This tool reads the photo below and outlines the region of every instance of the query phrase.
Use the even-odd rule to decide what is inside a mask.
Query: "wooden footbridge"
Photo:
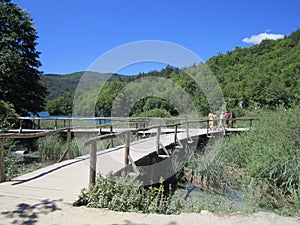
[[[3,139],[10,138],[18,139],[27,138],[36,138],[58,133],[67,133],[67,148],[58,163],[22,176],[11,181],[0,184],[0,195],[28,195],[34,198],[44,198],[46,197],[58,199],[60,198],[67,202],[75,201],[80,192],[80,189],[94,183],[97,172],[105,177],[109,174],[114,174],[130,166],[132,175],[139,175],[140,171],[136,162],[154,153],[155,155],[163,160],[170,157],[176,151],[184,151],[184,145],[192,144],[202,136],[210,138],[219,135],[224,135],[228,132],[236,132],[245,131],[251,128],[254,118],[237,118],[236,121],[250,121],[250,126],[242,128],[223,128],[210,130],[209,125],[207,120],[170,119],[135,119],[125,120],[121,118],[95,118],[99,121],[109,120],[110,123],[99,124],[92,126],[71,127],[72,118],[63,118],[50,119],[56,124],[54,129],[45,128],[40,124],[47,119],[37,118],[20,118],[20,119],[20,128],[12,130],[0,135],[0,176],[1,182],[5,181],[4,154]],[[90,150],[90,154],[75,158],[72,157],[72,152],[71,145],[72,138],[77,133],[87,133],[94,134],[83,142],[84,146],[89,146]],[[30,120],[35,127],[28,129],[22,126],[24,120]],[[107,149],[98,150],[99,142],[106,140]],[[113,141],[117,138],[123,140],[123,144],[115,146]],[[79,121],[91,121],[91,118],[80,118]],[[68,127],[58,128],[61,121],[63,125]]]

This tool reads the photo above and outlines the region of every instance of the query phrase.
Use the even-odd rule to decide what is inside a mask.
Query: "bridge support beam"
[[[159,154],[160,144],[161,129],[160,125],[157,129],[156,145],[156,149],[158,155]]]
[[[111,138],[110,141],[110,147],[113,148],[114,146],[113,138]],[[110,125],[110,134],[113,134],[113,127],[114,126]]]
[[[69,159],[72,159],[73,158],[72,149],[72,139],[71,128],[68,128],[67,131],[67,147],[68,155]]]
[[[130,132],[127,132],[125,135],[125,146],[124,161],[127,166],[129,164],[129,160],[130,146]]]
[[[96,178],[96,166],[97,158],[96,154],[97,150],[97,142],[95,141],[91,143],[90,156],[90,172],[89,181],[89,185],[91,185],[95,184]]]

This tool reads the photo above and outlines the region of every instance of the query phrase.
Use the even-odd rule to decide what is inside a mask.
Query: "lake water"
[[[47,112],[39,112],[38,114],[40,118],[72,118],[71,114],[70,116],[54,115],[49,115],[49,113]],[[88,120],[90,121],[98,124],[101,123],[101,124],[106,123],[111,123],[114,121],[110,120],[103,120],[95,119],[93,120]],[[29,117],[34,117],[36,116],[32,116],[32,115]],[[76,118],[81,118],[79,117],[73,117]],[[83,116],[82,118],[84,118]]]

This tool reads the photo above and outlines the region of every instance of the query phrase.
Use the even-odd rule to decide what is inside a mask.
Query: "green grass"
[[[298,109],[288,110],[279,109],[275,112],[266,112],[259,114],[259,120],[255,122],[253,129],[249,132],[238,135],[232,135],[228,137],[222,143],[215,141],[210,148],[217,149],[219,153],[212,163],[204,170],[199,167],[199,163],[202,157],[201,152],[195,153],[188,164],[188,170],[193,171],[194,179],[202,189],[210,192],[214,191],[218,193],[220,201],[225,202],[221,199],[226,195],[234,196],[237,193],[243,197],[244,207],[246,211],[266,210],[276,212],[283,215],[299,215],[300,211],[300,205],[299,201],[300,197],[300,178],[299,174],[300,168],[300,148],[299,144],[300,136],[300,112]],[[227,208],[225,203],[223,210],[220,206],[220,210],[227,211],[234,206]],[[204,203],[199,201],[200,206]]]

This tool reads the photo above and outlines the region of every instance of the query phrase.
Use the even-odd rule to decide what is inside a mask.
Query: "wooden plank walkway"
[[[90,159],[88,155],[69,160],[64,161],[35,171],[16,178],[13,180],[8,182],[0,183],[0,196],[16,196],[20,197],[25,196],[34,199],[44,200],[42,199],[61,200],[67,203],[72,203],[77,200],[81,189],[88,186],[89,182]],[[126,165],[124,161],[124,146],[120,146],[97,152],[97,172],[106,177],[110,172],[116,172],[125,167]],[[130,156],[136,161],[156,151],[156,137],[149,138],[130,143]],[[174,134],[170,133],[168,134],[161,134],[160,141],[164,146],[167,146],[174,142]],[[204,135],[207,135],[207,129],[190,129],[188,134],[192,137]],[[177,135],[178,139],[182,140],[186,138],[187,136],[186,132],[179,132]]]
[[[117,147],[102,151],[97,154],[97,172],[101,174],[101,175],[105,177],[111,173],[115,173],[120,170],[127,166],[124,161],[124,157],[125,147],[123,146],[119,146]],[[130,155],[135,162],[142,158],[156,151],[157,147],[156,146],[156,137],[149,138],[138,141],[131,143],[130,148]],[[161,134],[160,138],[160,142],[165,146],[167,146],[174,143],[174,133],[172,134]],[[189,134],[192,137],[200,136],[208,134],[206,129],[190,129]],[[184,140],[187,136],[186,132],[181,132],[177,134],[178,140]]]
[[[89,171],[89,155],[85,155],[74,159],[68,160],[43,168],[22,176],[18,177],[11,181],[2,183],[0,185],[0,195],[9,196],[26,196],[35,199],[60,199],[67,203],[71,203],[75,201],[80,193],[81,188],[88,187]],[[124,162],[124,146],[119,146],[117,147],[101,151],[97,153],[97,171],[106,176],[110,171],[115,172],[126,166]],[[131,143],[130,150],[130,155],[135,161],[155,151],[156,151],[156,141],[153,137]],[[174,141],[174,134],[161,134],[161,141],[164,145],[168,145]],[[190,135],[206,135],[206,129],[197,131],[190,131]],[[185,138],[186,133],[179,133],[177,138]]]

